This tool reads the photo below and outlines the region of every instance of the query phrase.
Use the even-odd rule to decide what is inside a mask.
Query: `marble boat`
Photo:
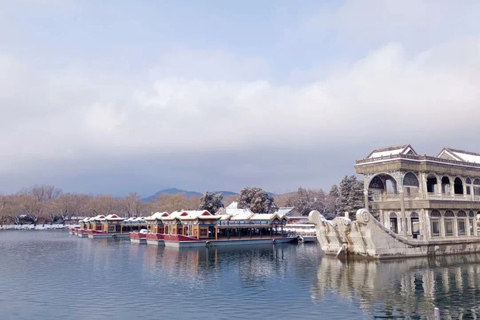
[[[477,216],[480,212],[480,154],[445,147],[436,157],[417,154],[410,145],[399,146],[373,150],[366,158],[355,162],[356,173],[364,175],[364,186],[365,208],[357,211],[354,217],[338,217],[329,222],[317,210],[310,213],[309,220],[315,224],[318,241],[326,253],[347,257],[363,257],[377,259],[428,256],[480,252],[480,239],[477,228]]]

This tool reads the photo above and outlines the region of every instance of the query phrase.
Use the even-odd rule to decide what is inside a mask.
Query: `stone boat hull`
[[[352,221],[348,218],[338,217],[330,221],[326,220],[318,211],[312,211],[309,216],[309,220],[316,226],[317,239],[323,250],[327,255],[336,255],[340,257],[351,258],[356,258],[385,259],[460,254],[480,252],[480,237],[470,237],[450,239],[428,240],[418,240],[404,237],[389,230],[371,215],[367,209],[359,209],[356,214],[357,221]]]

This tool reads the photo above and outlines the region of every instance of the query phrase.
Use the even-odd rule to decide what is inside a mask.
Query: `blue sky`
[[[10,193],[32,184],[54,184],[66,191],[123,194],[134,191],[146,196],[162,188],[175,187],[193,190],[238,190],[243,187],[256,185],[274,192],[292,191],[300,186],[327,189],[346,175],[353,174],[354,159],[362,158],[373,148],[410,142],[418,152],[435,155],[444,145],[479,152],[480,80],[480,3],[473,1],[165,1],[9,0],[0,2],[0,155],[3,160],[0,166],[1,193]]]

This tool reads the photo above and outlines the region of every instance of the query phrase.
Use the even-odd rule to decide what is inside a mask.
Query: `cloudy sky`
[[[176,187],[191,190],[238,190],[245,186],[257,186],[278,193],[296,190],[298,186],[328,189],[343,176],[354,174],[353,163],[377,147],[411,143],[418,153],[436,155],[444,145],[480,153],[480,1],[425,1],[409,0],[387,1],[281,1],[188,1],[0,0],[0,193],[10,193],[34,184],[53,184],[68,192],[109,193],[121,196],[133,190],[145,196],[163,188]]]

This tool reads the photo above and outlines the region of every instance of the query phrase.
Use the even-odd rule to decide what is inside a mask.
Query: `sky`
[[[0,0],[0,193],[8,194],[36,184],[54,185],[66,192],[124,195],[134,191],[146,197],[161,189],[173,187],[201,192],[219,190],[238,191],[245,186],[257,186],[274,193],[294,192],[298,187],[329,189],[346,175],[354,174],[355,160],[363,158],[374,148],[410,143],[419,154],[436,155],[446,146],[480,153],[480,1],[413,0],[291,1],[238,1],[14,0]]]

